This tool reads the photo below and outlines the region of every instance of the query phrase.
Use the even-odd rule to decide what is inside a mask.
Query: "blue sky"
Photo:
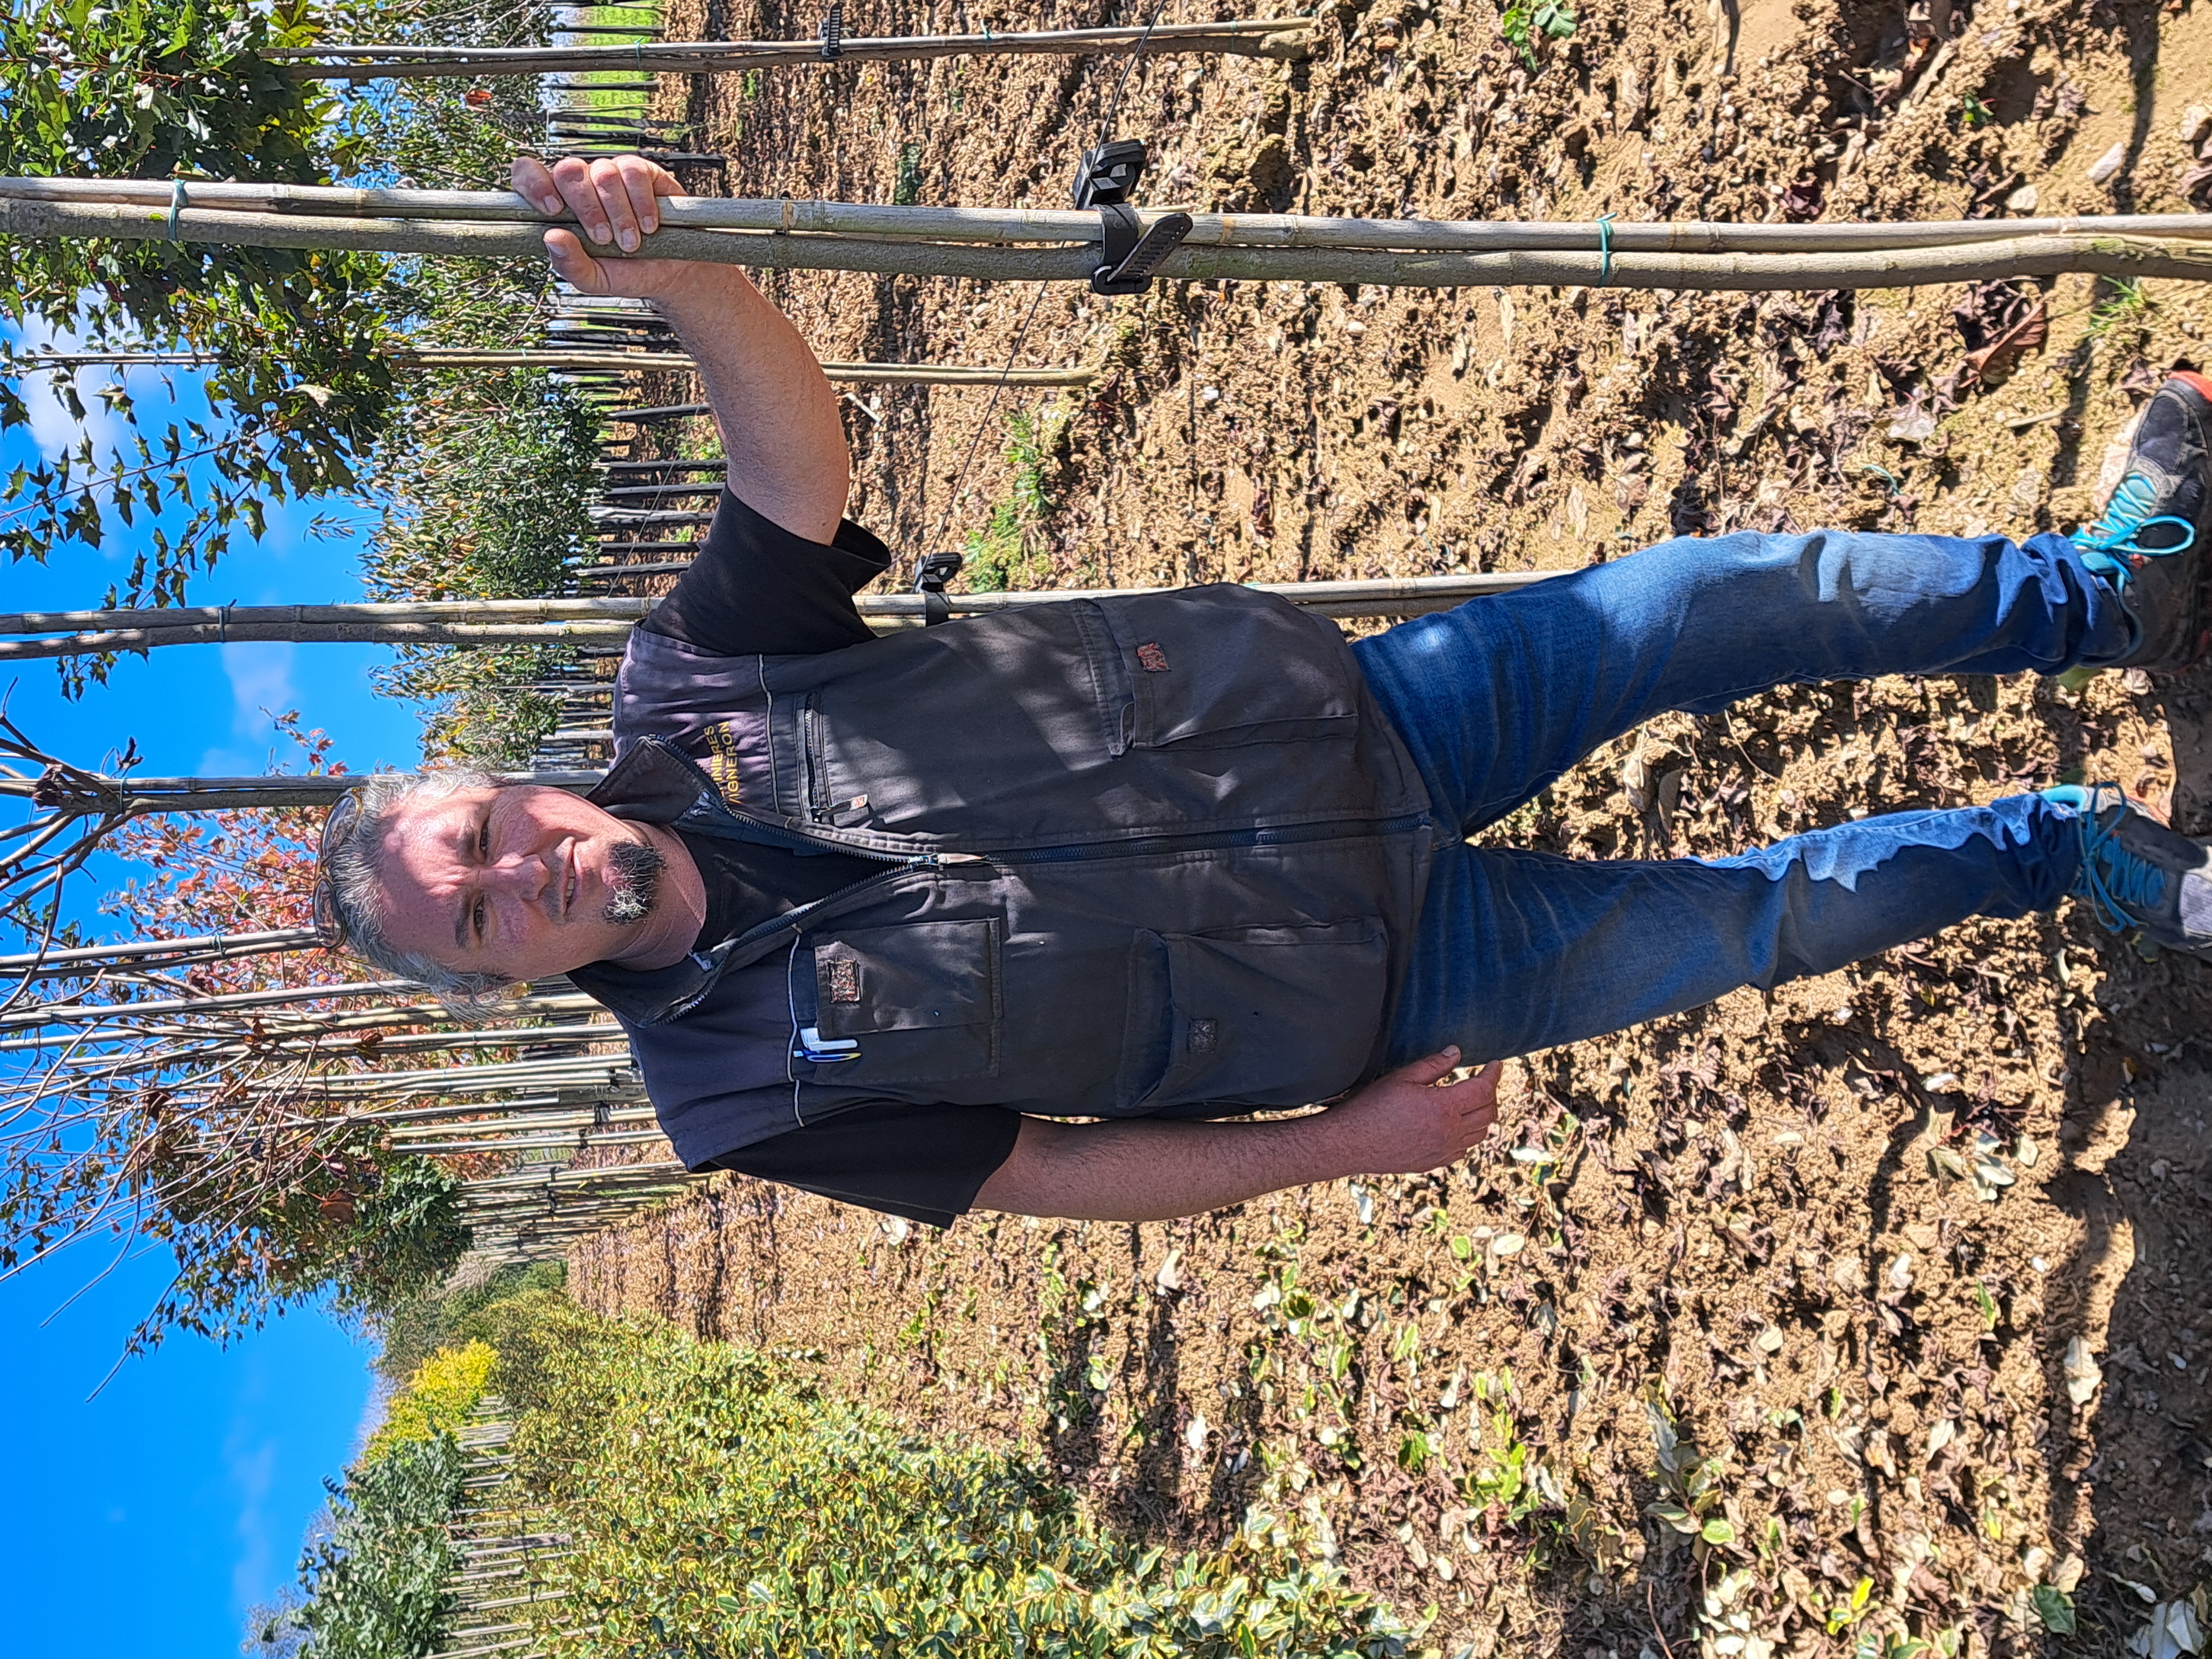
[[[246,1610],[289,1583],[304,1529],[322,1503],[321,1478],[342,1469],[372,1412],[369,1352],[318,1312],[295,1314],[227,1350],[185,1336],[125,1366],[94,1400],[127,1334],[167,1278],[165,1255],[126,1261],[61,1312],[56,1310],[112,1265],[108,1252],[76,1250],[0,1285],[0,1387],[15,1432],[0,1470],[0,1588],[14,1652],[64,1652],[87,1659],[210,1659],[237,1655]],[[336,754],[356,769],[412,763],[418,752],[413,712],[371,693],[368,672],[389,654],[377,647],[243,644],[162,650],[118,663],[108,684],[68,702],[50,665],[29,665],[14,677],[9,714],[48,750],[92,765],[136,736],[148,775],[261,772],[284,750],[264,711],[296,708],[337,738]],[[242,546],[191,587],[195,603],[311,602],[360,597],[356,544],[304,534],[323,503],[274,514],[264,544]],[[0,566],[0,611],[94,607],[135,549],[127,532],[101,556],[72,553],[51,566]],[[39,395],[39,429],[0,437],[0,467],[77,438],[76,422]],[[162,380],[140,369],[131,382],[146,425],[157,425]],[[197,412],[192,376],[177,374],[178,395]],[[95,423],[106,419],[88,394],[103,370],[82,378]],[[101,918],[95,936],[119,937],[115,919]],[[344,508],[356,533],[366,516]]]

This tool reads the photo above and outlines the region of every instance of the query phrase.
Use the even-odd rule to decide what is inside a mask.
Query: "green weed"
[[[969,534],[963,546],[969,586],[973,592],[1000,592],[1018,585],[1035,552],[1037,528],[1057,504],[1049,487],[1049,475],[1065,457],[1072,408],[1059,403],[1036,416],[1020,410],[1008,416],[1004,454],[1014,474],[1010,495],[994,505],[982,527]]]
[[[1508,44],[1516,49],[1532,70],[1539,66],[1538,46],[1545,40],[1572,37],[1579,22],[1574,8],[1560,0],[1518,0],[1505,9],[1500,21],[1500,33]]]
[[[917,141],[901,144],[892,197],[894,205],[908,206],[917,204],[920,191],[921,145]]]
[[[2109,279],[2110,292],[2093,307],[2087,331],[2089,339],[2102,341],[2119,331],[2143,328],[2156,303],[2148,295],[2144,280],[2139,279]]]

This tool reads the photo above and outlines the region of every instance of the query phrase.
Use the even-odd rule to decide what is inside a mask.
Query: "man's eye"
[[[472,912],[472,921],[476,936],[479,943],[483,939],[486,921],[486,906],[480,898],[474,905]]]
[[[489,854],[489,820],[487,817],[480,824],[477,840],[477,853],[480,860],[487,859]]]

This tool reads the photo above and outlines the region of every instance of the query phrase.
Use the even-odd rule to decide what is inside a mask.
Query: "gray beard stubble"
[[[605,921],[627,927],[641,924],[651,915],[656,903],[659,880],[666,866],[664,855],[652,843],[624,842],[613,848],[608,860],[612,878],[610,893],[603,914]]]

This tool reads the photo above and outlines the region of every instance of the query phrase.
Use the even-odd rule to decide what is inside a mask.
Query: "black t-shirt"
[[[877,538],[847,520],[826,548],[783,530],[725,490],[702,550],[641,626],[717,655],[805,655],[838,649],[873,638],[854,603],[853,595],[889,567],[891,555]],[[826,1121],[738,1148],[709,1164],[939,1226],[949,1226],[1012,1152],[1022,1118],[1017,1112],[987,1107],[912,1104],[887,1101],[851,1108]],[[708,948],[747,927],[879,872],[872,860],[831,854],[814,855],[684,835],[707,887],[707,919],[697,943]]]

